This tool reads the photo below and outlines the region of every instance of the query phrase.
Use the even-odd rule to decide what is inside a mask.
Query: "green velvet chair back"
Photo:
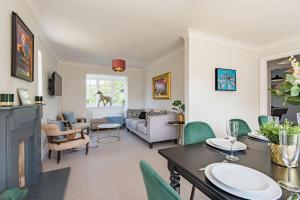
[[[181,199],[177,192],[165,181],[160,177],[157,173],[147,162],[142,160],[141,162],[140,160],[140,167],[143,175],[144,183],[146,188],[148,199],[149,200],[181,200]]]
[[[235,121],[239,123],[239,127],[238,136],[243,136],[248,135],[249,132],[251,132],[251,130],[247,123],[243,120],[241,119],[232,119],[229,121]]]
[[[184,129],[184,145],[192,144],[197,143],[204,142],[206,139],[211,138],[215,138],[215,135],[212,129],[207,123],[201,122],[191,122],[187,124]]]
[[[266,115],[260,115],[258,118],[258,122],[260,127],[267,123],[268,123],[268,116]]]

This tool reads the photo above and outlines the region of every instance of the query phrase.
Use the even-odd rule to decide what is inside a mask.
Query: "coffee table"
[[[120,134],[119,130],[121,126],[120,124],[116,123],[104,123],[106,124],[101,124],[97,126],[98,130],[104,129],[108,129],[108,135],[100,137],[98,132],[97,142],[100,143],[109,143],[116,142],[120,140]],[[112,135],[112,130],[117,130],[117,135]]]

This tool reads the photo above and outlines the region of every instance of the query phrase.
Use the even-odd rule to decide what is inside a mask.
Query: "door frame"
[[[268,83],[268,67],[267,62],[273,60],[291,56],[295,55],[300,54],[300,49],[296,49],[296,50],[289,51],[287,52],[283,52],[276,54],[260,58],[260,114],[263,115],[270,115],[271,111],[270,107],[271,101],[270,95],[268,91],[269,88]]]

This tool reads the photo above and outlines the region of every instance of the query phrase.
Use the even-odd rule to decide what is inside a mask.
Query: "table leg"
[[[170,181],[170,186],[177,192],[178,192],[179,195],[180,193],[180,178],[179,174],[175,171],[171,172],[170,173],[170,179],[171,183]]]
[[[168,163],[168,168],[170,172],[170,185],[179,195],[180,193],[180,176],[178,172],[176,171],[174,166],[170,163]]]

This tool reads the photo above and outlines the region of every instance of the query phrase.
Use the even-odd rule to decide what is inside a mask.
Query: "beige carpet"
[[[175,145],[171,142],[154,144],[153,150],[148,148],[148,144],[136,136],[123,129],[121,132],[121,139],[119,142],[103,144],[98,144],[98,148],[91,148],[89,154],[85,157],[84,151],[66,152],[62,153],[62,158],[60,164],[56,164],[56,156],[54,153],[51,160],[45,159],[43,163],[43,171],[48,171],[67,167],[71,167],[71,172],[65,196],[65,200],[122,200],[142,200],[147,198],[141,173],[138,165],[139,161],[143,159],[149,162],[158,173],[169,183],[169,173],[166,160],[157,153],[158,149]],[[181,177],[181,195],[183,199],[189,199],[192,186],[185,180]],[[195,200],[204,199],[209,199],[197,189],[195,196]],[[91,133],[91,136],[95,142],[95,133]],[[106,134],[102,130],[100,134]]]

